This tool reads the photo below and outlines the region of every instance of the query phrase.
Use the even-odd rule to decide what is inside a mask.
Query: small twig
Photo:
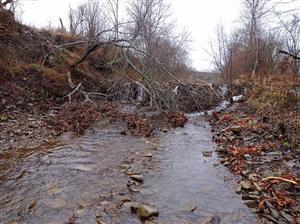
[[[72,101],[72,95],[76,92],[82,93],[85,97],[85,102],[88,101],[86,102],[91,102],[93,101],[89,98],[89,94],[83,90],[81,90],[82,86],[82,83],[80,83],[75,89],[66,96],[64,96],[69,98],[69,103],[73,102]]]
[[[78,89],[82,86],[81,82],[75,89],[66,96],[63,98],[68,97],[69,98],[69,102],[70,104],[72,100],[72,96],[76,91],[80,90]]]
[[[269,176],[270,177],[263,178],[262,181],[263,182],[271,180],[278,180],[290,183],[295,185],[299,184],[295,181],[279,177]]]

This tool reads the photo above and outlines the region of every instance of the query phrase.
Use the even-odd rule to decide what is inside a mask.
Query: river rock
[[[210,216],[212,217],[208,217],[203,221],[199,222],[199,224],[219,224],[221,220],[220,217],[216,216]]]
[[[223,146],[217,146],[216,151],[219,152],[226,152],[226,148]]]
[[[184,208],[185,211],[194,212],[199,208],[195,205],[189,204],[191,205],[187,205],[186,208]]]
[[[228,140],[229,138],[229,142],[232,142],[237,139],[236,136],[229,136]]]
[[[131,198],[129,197],[125,197],[121,199],[122,204],[123,203],[130,202],[131,200]]]
[[[228,161],[224,161],[223,164],[225,166],[229,166],[231,163]]]
[[[261,215],[268,220],[272,222],[270,223],[279,223],[277,219],[276,219],[270,215],[266,214]]]
[[[254,182],[253,183],[254,190],[259,191],[257,192],[261,192],[262,191],[262,187],[258,184],[260,183]]]
[[[231,132],[232,130],[232,133],[238,135],[242,132],[243,128],[242,126],[231,126],[230,129]]]
[[[126,174],[130,176],[135,175],[140,175],[140,172],[136,170],[130,169],[128,170],[127,170]]]
[[[252,172],[249,170],[242,170],[241,173],[244,177],[248,177],[248,175]]]
[[[232,98],[233,102],[238,102],[236,103],[244,102],[245,101],[245,97],[243,95],[239,95],[237,96],[233,96]]]
[[[265,202],[265,203],[269,210],[272,216],[273,217],[277,219],[279,218],[279,214],[273,205],[268,201]]]
[[[251,194],[253,193],[249,194],[242,195],[242,200],[259,200],[260,196],[256,194]]]
[[[119,166],[121,167],[119,168],[123,169],[127,169],[127,170],[131,168],[131,166],[126,164],[123,164]]]
[[[252,185],[250,181],[242,181],[238,184],[240,184],[242,188],[246,190],[250,190],[252,187]]]
[[[124,205],[123,206],[126,208],[132,209],[131,210],[132,213],[136,213],[136,211],[138,208],[139,207],[139,203],[137,202],[126,202],[122,204]]]
[[[267,153],[265,154],[269,157],[277,158],[281,158],[282,156],[282,152],[278,151],[274,151],[272,152]]]
[[[155,208],[149,205],[144,204],[140,204],[137,209],[136,211],[136,215],[137,214],[139,218],[144,219],[146,219],[153,216],[158,216],[159,214],[159,213],[158,209]]]
[[[147,153],[146,152],[145,157],[152,158],[153,157],[152,153]]]
[[[255,208],[257,205],[257,201],[255,200],[245,200],[244,203],[250,208]]]
[[[143,223],[146,224],[156,224],[156,223],[152,221],[147,220]]]
[[[252,181],[258,181],[259,177],[258,176],[256,173],[252,173],[248,175],[248,179]]]
[[[203,151],[202,153],[204,157],[211,157],[213,152],[214,151],[208,150],[207,151]]]
[[[245,160],[250,161],[252,160],[252,156],[249,154],[244,154],[243,156]]]
[[[294,188],[298,191],[300,192],[300,185],[295,185]]]
[[[241,185],[238,185],[235,190],[236,193],[239,194],[242,192],[242,188]]]
[[[166,133],[172,130],[169,128],[162,128],[162,131]]]
[[[281,215],[284,219],[288,221],[288,223],[293,223],[294,222],[294,218],[290,215],[287,213],[283,211],[282,210]]]
[[[140,183],[143,183],[144,179],[142,175],[130,175],[130,177],[131,179]]]
[[[130,191],[133,193],[137,193],[141,191],[140,190],[136,188],[132,187],[130,187]]]

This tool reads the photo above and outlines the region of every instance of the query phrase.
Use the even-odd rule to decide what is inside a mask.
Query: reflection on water
[[[176,129],[168,133],[163,133],[155,139],[151,140],[120,135],[120,130],[114,128],[96,129],[77,139],[67,138],[59,144],[41,147],[36,149],[21,149],[0,153],[0,223],[53,223],[64,223],[75,214],[78,223],[97,223],[98,219],[103,218],[108,223],[141,223],[129,211],[121,206],[113,206],[125,196],[129,194],[127,187],[127,177],[120,172],[120,164],[130,155],[147,151],[154,140],[158,145],[158,150],[154,153],[152,161],[156,168],[152,170],[143,171],[145,180],[141,188],[141,192],[134,195],[135,200],[152,203],[160,210],[160,215],[157,220],[160,223],[197,223],[211,215],[220,217],[221,223],[253,223],[254,216],[243,204],[229,183],[224,182],[224,176],[231,176],[224,168],[213,166],[217,159],[215,154],[211,157],[203,157],[202,152],[214,149],[208,124],[204,121],[194,117],[187,127]],[[194,212],[189,211],[191,206],[196,208]]]

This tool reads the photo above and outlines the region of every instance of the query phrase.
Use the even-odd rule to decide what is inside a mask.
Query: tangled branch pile
[[[135,112],[123,112],[119,111],[119,105],[113,102],[107,102],[103,101],[100,103],[94,103],[88,102],[67,104],[64,109],[59,112],[57,116],[51,117],[48,121],[48,125],[54,127],[56,135],[66,132],[72,132],[79,135],[85,133],[83,132],[101,119],[108,118],[110,122],[120,122],[125,128],[122,134],[130,134],[136,136],[144,136],[149,137],[160,131],[161,127],[183,127],[188,120],[184,113],[174,112],[161,112],[152,114],[148,113],[139,114]]]
[[[126,129],[121,133],[125,134],[129,133],[136,136],[144,136],[148,137],[153,135],[156,133],[160,132],[162,127],[184,127],[184,126],[188,120],[184,113],[176,112],[161,112],[156,114],[150,115],[145,114],[141,115],[129,113],[121,113],[121,118],[125,123]]]

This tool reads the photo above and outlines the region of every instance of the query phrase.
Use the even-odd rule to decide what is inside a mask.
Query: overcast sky
[[[217,24],[221,22],[226,25],[234,25],[239,15],[240,0],[171,0],[171,1],[173,12],[179,27],[184,27],[191,32],[192,43],[190,45],[191,48],[189,53],[192,60],[192,66],[199,70],[209,70],[213,68],[210,61],[211,59],[205,51],[204,49],[209,50],[209,42],[214,36]],[[38,27],[47,26],[51,21],[51,24],[56,26],[59,22],[58,18],[60,17],[67,22],[67,15],[69,10],[69,6],[75,6],[85,1],[83,0],[21,0],[23,13],[22,18],[24,23]]]

